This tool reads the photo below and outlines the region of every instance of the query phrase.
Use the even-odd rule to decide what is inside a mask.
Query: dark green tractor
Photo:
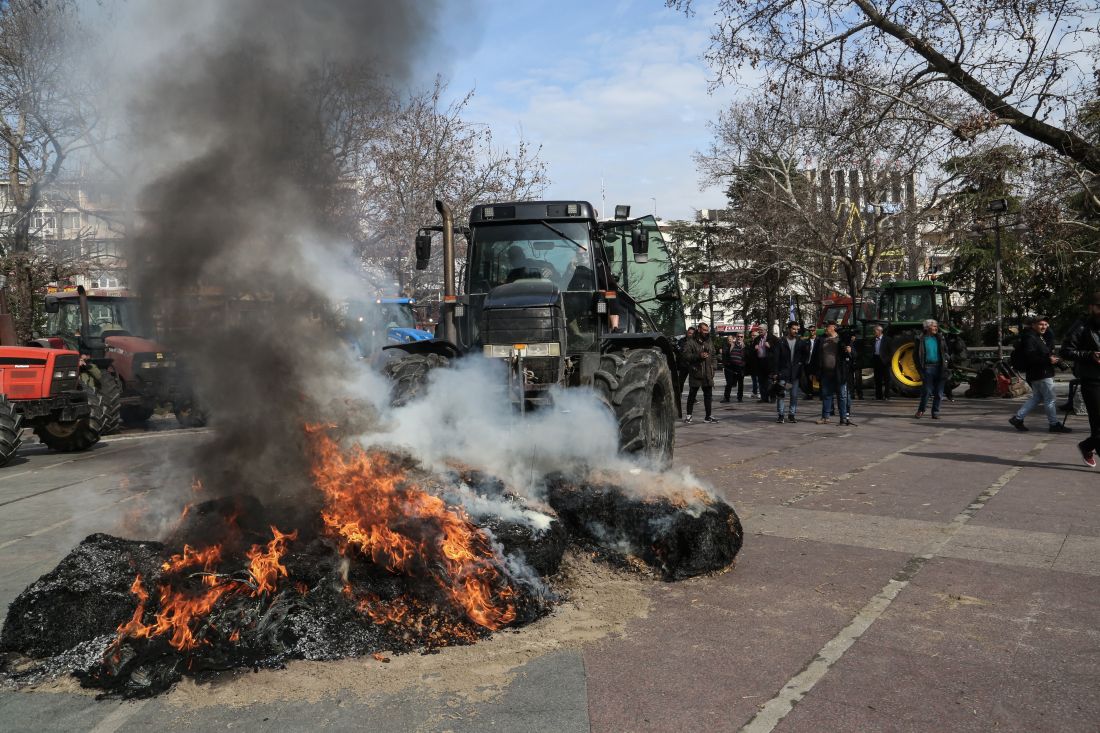
[[[678,281],[653,217],[629,218],[629,207],[618,207],[616,220],[598,221],[591,203],[580,201],[509,202],[479,205],[471,212],[468,228],[456,229],[449,206],[436,201],[443,225],[423,228],[416,241],[417,268],[426,268],[431,255],[432,231],[443,234],[444,291],[440,326],[435,339],[392,345],[385,349],[407,352],[384,367],[393,381],[393,399],[396,405],[414,399],[423,388],[430,370],[449,366],[454,359],[475,355],[507,364],[511,401],[521,413],[552,406],[555,387],[591,387],[618,421],[621,450],[666,466],[672,459],[679,397],[675,392],[676,362],[672,339],[685,331]],[[469,244],[460,288],[456,291],[454,233],[464,233]]]
[[[868,322],[868,326],[878,323],[884,326],[887,346],[886,358],[890,383],[894,391],[904,396],[918,396],[922,388],[922,376],[916,362],[914,341],[923,331],[923,322],[928,319],[936,319],[947,342],[952,366],[961,367],[966,359],[966,348],[957,326],[952,319],[950,304],[951,291],[946,285],[932,280],[898,281],[885,283],[879,295],[877,321]],[[959,380],[957,371],[954,367],[948,379],[949,388],[956,386]],[[868,334],[864,334],[866,343],[870,343]]]

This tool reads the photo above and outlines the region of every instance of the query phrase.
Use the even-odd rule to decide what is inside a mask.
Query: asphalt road
[[[543,622],[473,647],[398,658],[386,666],[371,658],[327,665],[296,663],[285,670],[231,675],[212,683],[181,685],[166,696],[142,702],[101,701],[67,683],[30,691],[0,690],[0,729],[13,731],[282,730],[733,731],[929,731],[1096,731],[1100,714],[1100,474],[1081,465],[1073,436],[1049,435],[1035,414],[1030,433],[1015,432],[1005,422],[1018,400],[960,400],[945,406],[941,421],[912,419],[913,401],[856,402],[851,428],[809,422],[821,408],[816,400],[800,404],[801,423],[778,425],[770,404],[717,405],[718,424],[693,423],[678,430],[677,463],[704,479],[739,510],[746,529],[746,545],[733,571],[671,585],[573,564],[585,588]],[[21,459],[0,471],[0,607],[53,565],[82,537],[147,513],[172,482],[189,481],[164,460],[207,436],[204,431],[167,430],[110,437],[89,454],[62,456],[29,446]]]

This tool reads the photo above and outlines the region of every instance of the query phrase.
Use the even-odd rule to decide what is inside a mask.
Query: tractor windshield
[[[592,267],[589,228],[587,222],[559,222],[550,227],[540,222],[513,223],[476,226],[472,234],[468,263],[469,275],[468,293],[486,293],[496,286],[522,279],[544,279],[553,281],[561,291],[595,290],[595,283]]]
[[[416,321],[414,311],[412,305],[408,303],[383,303],[380,305],[381,313],[381,319],[387,328],[416,328]]]
[[[135,335],[143,333],[136,305],[132,300],[121,298],[98,298],[88,297],[88,304],[90,331],[89,336],[95,337],[115,335]],[[80,334],[81,320],[79,300],[75,298],[60,299],[58,312],[48,315],[47,328],[50,336],[74,337]]]

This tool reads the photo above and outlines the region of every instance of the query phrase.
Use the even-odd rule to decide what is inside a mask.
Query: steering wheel
[[[559,274],[555,268],[550,262],[541,260],[530,261],[528,269],[537,270],[542,278],[557,282],[560,278]]]

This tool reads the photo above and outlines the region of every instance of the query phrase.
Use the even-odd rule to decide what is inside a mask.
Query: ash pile
[[[577,480],[560,475],[547,478],[547,505],[532,505],[491,476],[471,471],[429,473],[404,456],[382,451],[342,450],[324,434],[312,436],[319,457],[313,478],[321,501],[309,510],[266,507],[251,495],[227,496],[191,505],[165,541],[134,541],[97,533],[82,541],[56,568],[25,589],[11,605],[0,636],[1,674],[10,685],[26,685],[71,672],[86,686],[119,697],[146,697],[165,691],[185,675],[203,678],[234,668],[280,667],[292,659],[328,660],[352,656],[434,650],[449,645],[474,643],[497,630],[522,626],[548,613],[556,599],[551,582],[570,543],[596,550],[599,556],[650,570],[655,576],[671,581],[730,567],[742,541],[740,525],[731,507],[710,497],[641,497],[606,476]]]

